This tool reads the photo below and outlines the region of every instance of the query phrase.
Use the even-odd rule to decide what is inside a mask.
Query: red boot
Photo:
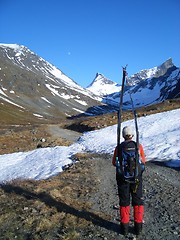
[[[138,206],[134,206],[134,226],[136,235],[139,235],[140,234],[142,230],[142,226],[144,213],[144,206],[142,205]]]
[[[129,224],[130,212],[130,206],[120,206],[120,214],[121,230],[122,234],[126,236],[128,233]]]

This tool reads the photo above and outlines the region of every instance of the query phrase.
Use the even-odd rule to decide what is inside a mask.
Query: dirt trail
[[[175,240],[180,238],[180,228],[178,224],[179,219],[180,187],[179,183],[180,179],[179,171],[156,164],[148,162],[146,165],[146,170],[143,175],[144,182],[143,185],[144,193],[145,211],[143,233],[138,239],[143,240]],[[90,200],[92,203],[92,212],[97,212],[108,217],[102,221],[93,223],[80,235],[79,240],[87,240],[89,239],[98,240],[102,239],[107,240],[125,239],[120,233],[119,220],[119,210],[113,209],[113,206],[118,204],[117,188],[115,178],[115,169],[111,163],[111,155],[97,155],[94,159],[94,170],[93,174],[96,176],[98,184],[97,193],[90,196]],[[50,133],[56,137],[62,137],[72,142],[77,140],[81,134],[76,132],[60,128],[59,126],[50,125],[49,128]],[[134,234],[133,225],[133,217],[132,206],[131,209],[131,217],[129,233],[127,239],[136,239]]]
[[[82,134],[75,131],[70,130],[66,129],[64,129],[60,127],[57,125],[48,125],[47,131],[55,138],[56,138],[60,137],[65,139],[71,142],[74,142],[78,140],[78,139]]]
[[[178,171],[165,167],[157,165],[151,163],[147,163],[145,172],[144,173],[144,182],[143,187],[144,191],[145,211],[143,234],[137,239],[146,240],[175,240],[180,238],[180,228],[178,224],[179,218],[179,213],[178,215],[180,198],[179,193],[180,188],[178,183],[180,179]],[[79,239],[91,239],[95,240],[104,239],[108,240],[117,239],[125,239],[125,237],[120,234],[119,227],[119,211],[113,209],[113,205],[118,204],[118,200],[115,176],[115,169],[111,164],[111,156],[104,155],[96,158],[94,162],[94,168],[99,184],[99,188],[96,194],[90,197],[93,204],[92,210],[100,212],[109,216],[109,220],[104,222],[103,226],[95,225],[87,229]],[[129,234],[126,239],[136,239],[133,230],[133,214],[131,209],[131,218]]]
[[[138,239],[143,240],[175,240],[180,238],[180,228],[178,224],[179,218],[178,212],[179,208],[180,198],[179,194],[180,190],[179,184],[180,180],[179,172],[176,170],[148,162],[146,165],[146,170],[144,173],[144,183],[143,185],[144,193],[145,211],[143,233]],[[96,176],[98,184],[97,193],[90,196],[90,200],[92,203],[92,212],[98,213],[107,217],[100,222],[96,221],[80,234],[79,240],[87,240],[89,239],[98,240],[102,239],[107,240],[125,239],[120,233],[119,218],[119,210],[112,209],[114,205],[118,205],[117,187],[115,177],[115,169],[111,163],[111,155],[97,155],[94,159],[94,170],[93,174]],[[77,140],[82,135],[79,133],[61,128],[55,125],[50,125],[48,129],[50,133],[55,137],[62,137],[67,140],[73,142]],[[134,234],[133,225],[133,212],[131,206],[131,217],[129,233],[127,239],[136,239]]]

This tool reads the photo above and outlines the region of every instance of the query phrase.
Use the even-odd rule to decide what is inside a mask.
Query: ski
[[[117,132],[117,148],[116,165],[116,171],[118,172],[122,172],[122,163],[123,162],[119,161],[120,152],[119,151],[121,131],[122,114],[123,98],[125,82],[126,77],[127,73],[126,70],[127,64],[124,68],[123,66],[123,70],[122,85],[120,99],[118,115],[118,119]]]
[[[139,134],[137,120],[137,114],[136,110],[134,106],[133,100],[131,94],[132,93],[129,93],[132,107],[132,112],[133,110],[135,124],[136,136],[136,142],[138,146],[139,149]]]
[[[117,134],[117,147],[116,166],[116,171],[121,174],[122,172],[123,174],[123,162],[119,160],[120,154],[120,147],[119,149],[120,143],[121,129],[122,117],[123,99],[125,83],[127,73],[126,70],[127,64],[124,68],[123,66],[123,72],[122,85],[120,99],[118,115],[118,119]],[[140,169],[139,168],[139,133],[137,119],[137,115],[136,110],[134,106],[133,100],[130,92],[129,91],[132,108],[132,110],[134,117],[135,128],[136,136],[136,151],[135,171],[134,173],[135,179],[134,179],[137,184],[136,185],[138,184],[138,178]]]
[[[139,133],[137,119],[137,114],[136,110],[134,106],[133,100],[131,94],[132,93],[129,93],[132,107],[132,109],[134,117],[135,126],[136,136],[136,175],[135,173],[136,177],[137,177],[139,173],[138,170],[139,170],[137,166],[138,166],[139,158]]]
[[[125,79],[127,74],[126,70],[127,64],[124,68],[123,66],[123,72],[122,85],[121,92],[120,101],[118,115],[118,120],[117,135],[117,146],[121,145],[120,144],[120,139],[121,129],[122,113],[123,97],[124,91]]]

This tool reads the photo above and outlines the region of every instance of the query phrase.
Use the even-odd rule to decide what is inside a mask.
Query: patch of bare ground
[[[48,131],[49,127],[49,125],[41,124],[43,125],[8,125],[10,126],[5,125],[0,127],[0,154],[4,154],[16,152],[33,150],[37,148],[46,147],[51,147],[59,145],[60,146],[67,146],[71,144],[72,142],[65,138],[64,137],[64,136],[60,134],[55,136],[52,135],[50,131]]]

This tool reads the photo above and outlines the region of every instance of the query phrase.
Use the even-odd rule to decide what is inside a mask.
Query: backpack
[[[118,176],[122,179],[128,182],[135,182],[139,175],[141,175],[143,169],[141,168],[143,167],[139,160],[139,155],[137,145],[137,143],[133,141],[125,141],[120,144],[118,151],[118,155],[116,159],[117,163],[116,161],[117,176]]]

